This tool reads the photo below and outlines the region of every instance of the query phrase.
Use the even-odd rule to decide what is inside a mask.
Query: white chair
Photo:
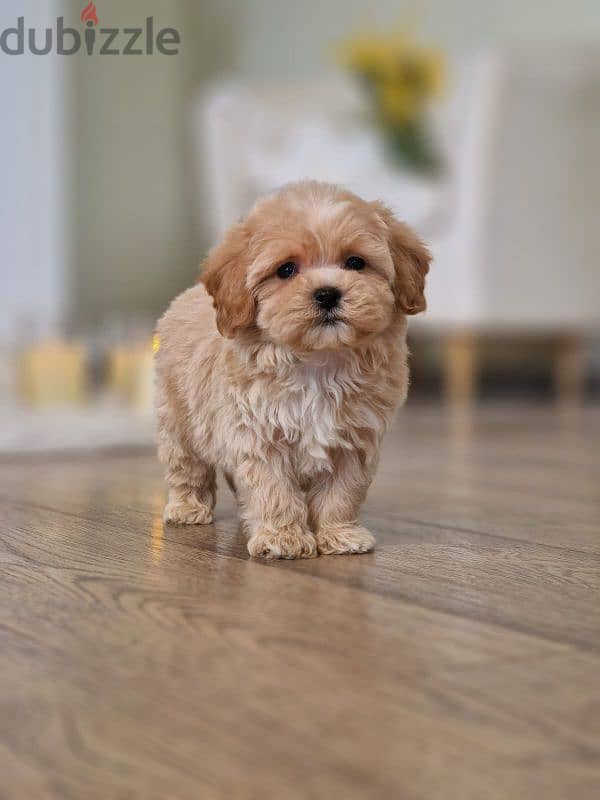
[[[600,176],[591,118],[600,112],[596,52],[523,50],[489,53],[455,65],[452,92],[432,120],[448,168],[440,180],[418,179],[390,167],[381,149],[378,135],[365,120],[363,94],[351,83],[340,78],[307,85],[243,85],[232,82],[216,86],[199,101],[195,118],[202,173],[208,189],[211,234],[216,240],[230,224],[246,212],[257,196],[291,180],[308,177],[340,183],[369,199],[383,199],[430,243],[435,259],[428,283],[428,312],[411,323],[412,335],[434,331],[443,336],[447,395],[460,403],[472,398],[475,386],[477,336],[484,332],[509,330],[553,332],[561,342],[557,386],[564,395],[579,393],[582,379],[580,337],[596,323],[600,282],[590,264],[597,263],[600,244],[593,217],[598,206],[581,202],[586,171],[597,171],[589,189],[597,191]]]

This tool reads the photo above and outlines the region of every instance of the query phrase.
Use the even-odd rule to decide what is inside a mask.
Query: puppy
[[[358,523],[358,514],[375,471],[382,437],[396,407],[405,400],[408,386],[406,316],[425,310],[424,285],[431,256],[413,232],[379,202],[367,202],[336,186],[311,181],[292,184],[258,202],[245,220],[234,226],[206,259],[200,283],[177,297],[158,324],[156,405],[160,456],[170,492],[163,519],[176,524],[210,524],[215,501],[217,467],[221,468],[237,497],[251,556],[266,558],[309,558],[321,554],[362,553],[374,548],[374,536]]]

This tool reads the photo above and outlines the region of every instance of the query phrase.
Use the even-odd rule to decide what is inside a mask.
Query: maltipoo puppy
[[[159,457],[164,465],[169,495],[163,518],[169,523],[206,525],[212,522],[216,488],[216,468],[220,468],[237,497],[251,556],[266,558],[307,558],[322,554],[362,553],[373,549],[374,537],[357,519],[376,468],[382,436],[397,406],[405,400],[408,386],[406,316],[425,310],[424,285],[431,255],[412,231],[379,202],[368,202],[334,185],[302,181],[258,201],[246,219],[233,227],[205,261],[200,284],[182,293],[158,323],[159,350],[156,357]]]

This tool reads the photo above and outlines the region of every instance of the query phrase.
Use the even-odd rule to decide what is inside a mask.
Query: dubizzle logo
[[[165,55],[178,55],[181,41],[179,31],[174,28],[162,28],[155,32],[154,17],[146,17],[144,27],[128,28],[119,28],[99,27],[98,13],[94,2],[90,1],[81,12],[80,19],[84,26],[83,39],[87,55],[126,55],[137,56],[158,53]],[[54,50],[59,55],[73,55],[81,50],[82,38],[79,29],[64,26],[64,17],[60,16],[56,21],[56,29],[48,28],[43,29],[25,28],[25,17],[17,17],[16,26],[4,29],[0,33],[0,51],[9,56],[23,55],[27,51],[34,55],[46,55]]]

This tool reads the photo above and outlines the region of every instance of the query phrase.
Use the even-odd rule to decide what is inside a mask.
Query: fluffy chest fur
[[[395,404],[393,396],[388,390],[386,374],[377,374],[353,354],[318,353],[306,358],[289,360],[280,357],[275,364],[276,368],[264,373],[256,372],[252,382],[236,394],[235,403],[244,423],[264,444],[291,452],[297,474],[302,478],[309,478],[322,471],[331,471],[333,467],[332,455],[337,451],[359,449],[368,459],[377,448]]]

